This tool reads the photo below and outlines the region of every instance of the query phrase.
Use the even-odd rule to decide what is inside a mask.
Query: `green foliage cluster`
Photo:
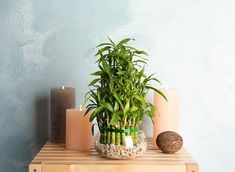
[[[97,46],[99,49],[96,55],[99,57],[96,62],[98,66],[99,70],[91,74],[96,78],[89,83],[90,89],[87,95],[90,102],[87,106],[87,112],[93,110],[92,114],[90,117],[90,122],[97,118],[98,127],[102,134],[102,138],[100,138],[100,142],[106,144],[120,144],[125,145],[125,135],[132,135],[134,142],[137,142],[137,130],[130,130],[126,132],[123,130],[128,129],[139,128],[144,115],[147,114],[153,121],[154,115],[154,106],[145,100],[148,90],[153,90],[165,97],[159,90],[150,85],[150,81],[155,81],[159,83],[161,82],[157,79],[152,76],[154,75],[146,76],[144,65],[145,67],[147,53],[128,45],[128,42],[135,39],[127,38],[122,40],[116,44],[109,37],[109,42],[101,44]],[[114,132],[116,128],[123,132]]]

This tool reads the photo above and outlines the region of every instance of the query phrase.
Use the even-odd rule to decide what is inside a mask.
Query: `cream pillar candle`
[[[51,91],[51,95],[50,93],[51,99],[51,140],[52,142],[65,143],[65,125],[66,113],[66,109],[73,108],[75,107],[75,88],[67,87],[62,86],[64,87],[52,88]]]
[[[93,143],[94,143],[91,129],[92,125],[89,120],[89,118],[91,114],[91,112],[90,112],[84,116],[86,109],[67,109],[66,114],[66,148],[73,150],[87,151],[93,147]]]
[[[153,130],[154,128],[153,135],[154,143],[156,143],[156,139],[159,133],[163,132],[164,131],[173,131],[178,132],[179,126],[179,93],[177,89],[160,89],[160,90],[166,97],[168,101],[165,100],[162,96],[155,92],[154,99],[155,112],[154,115],[155,115],[154,120],[154,125]]]

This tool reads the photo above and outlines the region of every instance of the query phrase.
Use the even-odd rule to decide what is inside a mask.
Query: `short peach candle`
[[[89,121],[89,118],[91,114],[91,112],[90,112],[84,116],[86,109],[67,109],[66,114],[66,148],[73,150],[86,151],[92,148],[94,143],[91,129],[92,125]]]
[[[161,92],[166,96],[167,100],[167,101],[159,94],[155,92],[154,99],[155,112],[154,115],[155,115],[154,120],[154,125],[153,130],[154,128],[153,134],[154,144],[156,141],[157,135],[164,131],[173,131],[178,132],[179,126],[179,93],[177,89],[160,89]]]

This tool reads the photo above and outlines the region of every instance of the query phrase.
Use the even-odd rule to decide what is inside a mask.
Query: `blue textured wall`
[[[149,64],[146,68],[148,73],[156,72],[158,77],[166,86],[179,88],[181,95],[180,133],[184,139],[185,146],[200,165],[202,172],[234,172],[235,168],[233,164],[235,159],[235,110],[234,106],[235,94],[235,47],[235,0],[229,0],[84,0],[0,0],[0,172],[9,172],[26,171],[29,160],[33,157],[40,147],[48,139],[49,88],[57,86],[72,86],[77,88],[77,106],[81,104],[90,79],[89,74],[95,70],[94,60],[95,46],[99,43],[105,41],[107,34],[116,41],[127,36],[136,38],[134,45],[150,53]],[[152,129],[150,121],[146,119],[144,125],[147,135],[151,137]],[[148,99],[152,101],[150,93]]]
[[[75,0],[70,1],[64,0],[0,0],[0,172],[9,172],[26,171],[29,160],[33,157],[42,144],[48,139],[48,119],[49,109],[48,104],[50,87],[61,86],[72,86],[77,88],[77,105],[81,104],[89,79],[89,75],[95,68],[91,62],[94,62],[94,49],[97,43],[105,39],[106,33],[118,26],[127,23],[128,19],[127,10],[127,5],[128,1],[117,1],[114,3],[108,0],[99,1]]]

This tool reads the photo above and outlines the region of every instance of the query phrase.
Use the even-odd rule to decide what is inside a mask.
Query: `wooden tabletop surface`
[[[32,161],[29,166],[29,172],[90,172],[91,170],[95,172],[109,171],[110,172],[140,172],[149,172],[153,171],[162,172],[199,172],[198,165],[194,161],[188,152],[183,148],[175,154],[165,154],[160,151],[153,143],[149,138],[147,151],[144,155],[133,160],[117,160],[107,159],[100,156],[94,149],[84,152],[78,151],[74,151],[66,149],[64,144],[58,144],[48,141],[42,148]]]

